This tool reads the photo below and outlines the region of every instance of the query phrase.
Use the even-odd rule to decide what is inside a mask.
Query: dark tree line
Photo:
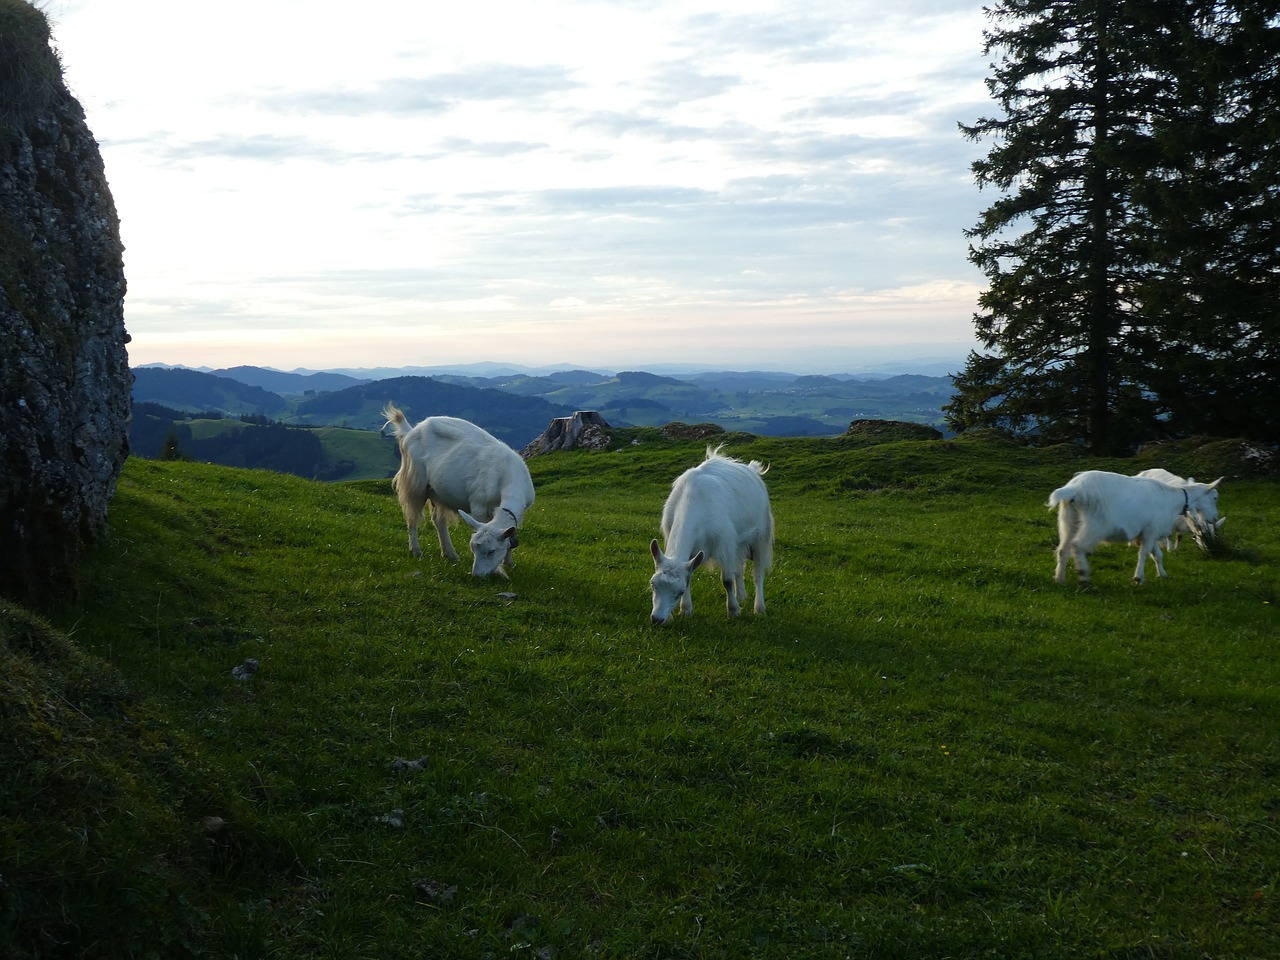
[[[260,415],[242,415],[239,419],[243,427],[230,427],[211,436],[195,437],[189,419],[224,419],[220,413],[187,414],[155,404],[135,404],[130,429],[130,444],[133,455],[169,460],[192,460],[216,463],[229,466],[267,469],[322,480],[332,479],[346,475],[353,465],[347,460],[328,464],[322,442],[312,429],[285,426]]]
[[[182,430],[185,426],[188,437],[180,439],[181,450],[190,458],[229,466],[266,469],[313,478],[321,471],[324,461],[324,452],[320,439],[310,430],[268,424],[231,428],[209,437],[192,438],[186,424],[178,424],[175,429]]]
[[[993,426],[1051,442],[1078,441],[1099,452],[1122,452],[1145,440],[1198,433],[1280,440],[1280,0],[1003,0],[990,10],[984,50],[995,57],[988,86],[1002,113],[961,127],[968,138],[993,142],[988,155],[973,165],[977,183],[1001,194],[970,231],[970,258],[987,276],[974,326],[986,353],[972,352],[945,415],[956,430]]]

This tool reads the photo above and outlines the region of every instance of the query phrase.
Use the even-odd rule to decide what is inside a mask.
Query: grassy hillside
[[[336,427],[321,427],[313,429],[324,450],[324,475],[347,480],[386,478],[394,473],[399,467],[398,447],[393,440],[377,432]]]
[[[398,449],[394,441],[377,431],[337,427],[287,427],[278,423],[247,423],[241,419],[189,417],[156,405],[142,404],[135,406],[131,427],[131,455],[155,459],[163,456],[167,442],[175,441],[181,458],[232,466],[270,469],[312,479],[344,481],[388,477],[399,467]]]
[[[188,410],[219,410],[231,415],[257,414],[275,417],[287,412],[288,405],[282,397],[265,389],[227,377],[215,376],[192,370],[140,367],[134,369],[133,397],[136,402],[151,403]]]
[[[555,454],[530,461],[537,489],[511,582],[477,581],[433,552],[414,561],[387,480],[337,484],[196,464],[129,460],[111,514],[111,537],[92,556],[82,603],[46,622],[1,609],[0,956],[435,957],[1272,957],[1280,937],[1280,669],[1275,652],[1280,492],[1274,479],[1245,479],[1231,444],[1166,449],[1132,461],[1085,461],[1071,448],[1029,451],[980,437],[941,443],[727,437],[729,454],[766,460],[779,533],[766,617],[727,621],[717,577],[695,577],[693,617],[659,629],[648,624],[649,543],[673,476],[702,459],[702,446],[637,429],[603,453]],[[1160,466],[1201,477],[1223,471],[1224,541],[1211,556],[1186,547],[1168,557],[1169,580],[1132,586],[1133,548],[1105,546],[1096,557],[1092,592],[1051,583],[1054,524],[1043,500],[1077,468]],[[245,680],[231,673],[252,657],[260,667]]]
[[[196,460],[233,465],[263,466],[312,479],[335,480],[355,480],[390,477],[399,466],[398,448],[393,440],[376,431],[333,426],[308,428],[247,424],[237,420],[191,419],[178,427],[182,451]],[[304,454],[296,463],[291,463],[286,455],[287,447],[280,441],[303,437],[310,442],[300,452]],[[245,441],[260,433],[265,439],[256,444]],[[232,458],[237,456],[242,460],[237,464]],[[189,439],[182,427],[188,427]],[[258,461],[251,459],[256,452]]]

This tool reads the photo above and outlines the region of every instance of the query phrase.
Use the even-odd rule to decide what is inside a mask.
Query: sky
[[[778,0],[644,0],[507,2],[236,0],[199,4],[159,0],[42,0],[68,84],[100,146],[124,241],[130,362],[217,368],[242,364],[319,370],[499,362],[639,370],[665,363],[815,373],[851,372],[891,360],[946,359],[958,372],[974,343],[972,318],[984,278],[968,261],[965,231],[994,198],[978,192],[969,165],[990,147],[965,141],[956,125],[992,114],[981,0]]]

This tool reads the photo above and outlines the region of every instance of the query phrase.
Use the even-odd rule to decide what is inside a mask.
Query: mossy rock
[[[690,440],[701,440],[709,437],[721,435],[726,432],[722,426],[709,422],[690,425],[679,421],[674,421],[661,426],[661,435],[667,439]]]
[[[943,434],[936,429],[927,425],[909,422],[877,419],[859,419],[851,422],[846,432],[847,436],[880,441],[923,440],[943,440]]]
[[[171,939],[166,956],[190,956],[208,937],[208,911],[201,898],[212,879],[232,867],[201,825],[212,814],[220,822],[234,822],[243,836],[256,837],[243,802],[202,760],[199,752],[144,699],[131,691],[119,672],[31,611],[0,599],[0,866],[0,956],[17,958],[126,955],[99,951],[98,944],[145,944],[157,929]],[[244,859],[274,868],[286,857],[255,848]]]
[[[1162,467],[1178,475],[1208,482],[1218,477],[1233,478],[1262,478],[1280,475],[1280,451],[1276,446],[1240,438],[1229,439],[1195,436],[1190,438],[1143,445],[1134,459],[1144,467]]]

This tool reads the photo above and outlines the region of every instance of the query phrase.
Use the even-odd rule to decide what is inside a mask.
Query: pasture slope
[[[539,495],[527,518],[511,583],[476,579],[432,553],[414,561],[388,481],[329,484],[204,464],[129,460],[111,510],[109,538],[91,555],[78,605],[42,617],[0,606],[0,954],[6,957],[539,958],[1269,958],[1280,941],[1280,663],[1276,657],[1280,500],[1276,479],[1243,476],[1236,444],[1183,444],[1126,461],[1095,461],[1064,447],[1032,452],[987,436],[932,443],[724,436],[727,454],[766,461],[778,533],[766,617],[727,621],[717,577],[698,572],[692,617],[658,629],[648,623],[649,542],[672,478],[701,459],[704,446],[639,428],[602,453],[559,453],[530,462]],[[1090,592],[1051,582],[1055,526],[1044,499],[1077,469],[1153,467],[1206,478],[1222,472],[1223,541],[1211,556],[1185,546],[1167,559],[1170,579],[1131,585],[1132,547],[1101,548]]]

